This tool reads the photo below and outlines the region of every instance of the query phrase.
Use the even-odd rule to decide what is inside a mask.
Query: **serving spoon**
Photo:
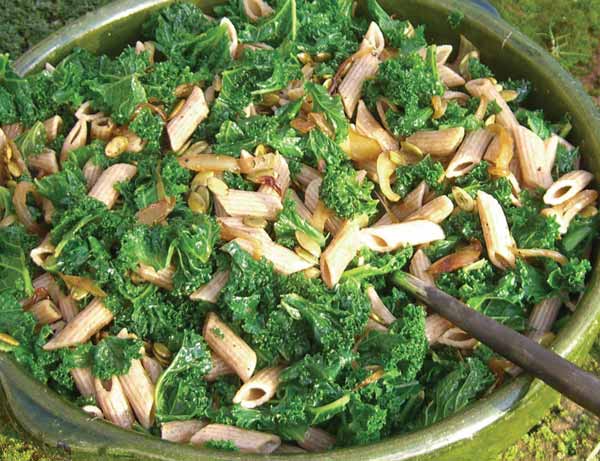
[[[424,282],[410,274],[401,271],[393,274],[393,283],[409,292],[429,306],[432,310],[492,349],[533,376],[541,380],[562,394],[599,417],[600,417],[600,378],[580,368],[549,349],[545,348],[528,337],[521,334],[482,314],[441,290]]]

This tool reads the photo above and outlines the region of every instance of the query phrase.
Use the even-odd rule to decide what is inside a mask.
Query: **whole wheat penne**
[[[216,272],[210,282],[204,285],[195,291],[190,296],[190,300],[198,300],[208,302],[213,304],[217,302],[220,293],[229,280],[229,270]]]
[[[578,193],[573,197],[562,203],[551,208],[542,209],[541,213],[546,216],[554,216],[559,225],[559,232],[564,235],[568,230],[571,221],[578,213],[586,207],[593,204],[598,199],[598,192],[594,190],[585,190]]]
[[[547,164],[545,156],[546,152],[544,143],[540,137],[532,131],[520,125],[514,130],[515,144],[518,156],[521,173],[525,186],[534,188],[539,187],[546,189],[552,184],[552,178],[550,172],[547,168]]]
[[[422,207],[424,198],[428,190],[427,184],[423,180],[415,189],[405,196],[405,198],[399,203],[392,205],[390,210],[392,214],[388,212],[383,215],[373,226],[378,226],[392,224],[401,221]]]
[[[203,420],[189,420],[185,421],[173,421],[161,424],[161,439],[175,443],[189,443],[194,434],[195,434],[208,424],[208,422]]]
[[[0,129],[5,135],[7,137],[12,140],[16,139],[19,136],[24,132],[24,128],[22,123],[14,123],[10,124],[1,125]]]
[[[575,170],[564,175],[555,181],[546,192],[543,198],[545,204],[554,206],[565,202],[572,198],[580,192],[584,190],[593,179],[593,174],[583,170]]]
[[[239,159],[229,156],[219,155],[204,153],[196,154],[189,154],[187,153],[180,157],[179,158],[179,162],[182,167],[194,171],[201,172],[210,171],[219,172],[223,171],[238,172],[240,171]]]
[[[226,217],[222,218],[218,218],[218,222],[221,228],[221,238],[224,240],[229,241],[239,237],[251,240],[257,240],[260,242],[272,242],[270,237],[263,227],[256,227],[246,224],[244,218],[238,217]]]
[[[46,289],[52,300],[59,308],[63,319],[68,322],[77,315],[79,311],[77,303],[73,298],[62,293],[58,285],[50,273],[45,273],[33,280],[33,285],[36,289],[41,288]]]
[[[85,343],[95,334],[111,322],[113,318],[112,312],[106,308],[99,298],[95,298],[74,318],[68,323],[66,327],[49,341],[43,348],[46,350],[54,350],[74,346]]]
[[[444,94],[442,98],[446,101],[450,101],[455,100],[461,102],[465,102],[469,100],[469,95],[463,92],[459,91],[457,91],[447,90]]]
[[[453,178],[465,175],[475,167],[481,160],[493,138],[493,134],[484,129],[480,129],[467,134],[463,142],[449,164],[446,170],[446,178]]]
[[[105,114],[101,112],[95,112],[91,101],[86,101],[79,107],[75,113],[75,118],[82,121],[89,122],[97,118],[105,117]]]
[[[379,64],[379,57],[384,48],[384,38],[379,26],[374,22],[371,23],[360,46],[359,52],[360,56],[353,62],[338,89],[346,113],[349,118],[352,118],[362,91],[362,85],[367,79],[371,78],[376,74]]]
[[[317,207],[319,201],[320,189],[323,180],[319,177],[309,183],[305,189],[304,200],[306,206],[310,211],[314,213]]]
[[[544,141],[545,150],[544,161],[544,168],[545,174],[551,176],[553,168],[555,163],[558,147],[560,140],[559,136],[552,134],[549,138]]]
[[[370,249],[377,252],[387,252],[394,251],[402,247],[418,245],[444,239],[445,235],[441,227],[433,222],[424,220],[416,220],[414,221],[400,223],[367,228],[362,230],[359,235],[362,243]]]
[[[430,260],[422,249],[418,249],[414,254],[411,260],[409,267],[409,272],[413,275],[421,280],[426,283],[433,286],[435,285],[435,281],[432,275],[427,271],[431,266],[431,262]]]
[[[437,344],[440,337],[448,330],[453,327],[452,323],[447,320],[439,315],[438,314],[428,315],[425,321],[425,333],[429,344],[433,345]]]
[[[289,444],[283,444],[283,442],[280,446],[274,453],[279,454],[294,454],[305,453],[308,451],[295,445]]]
[[[274,171],[274,184],[264,184],[259,187],[258,192],[263,193],[268,193],[273,194],[277,197],[284,197],[290,184],[290,173],[288,164],[284,157],[278,154],[275,156]]]
[[[494,197],[480,190],[477,196],[477,203],[479,215],[487,248],[488,257],[494,265],[501,269],[507,269],[515,266],[515,257],[512,248],[516,246],[511,234],[502,207]]]
[[[41,289],[46,290],[50,297],[55,303],[59,302],[60,293],[60,289],[58,285],[51,274],[46,272],[32,280],[32,284],[35,289]]]
[[[97,139],[109,142],[113,137],[116,126],[110,117],[102,117],[92,120],[90,126],[90,131],[91,139]]]
[[[283,208],[280,197],[271,195],[272,194],[261,192],[254,192],[230,189],[227,193],[215,195],[215,199],[223,208],[227,214],[231,216],[264,218],[271,221],[276,219],[279,213]]]
[[[447,330],[438,338],[437,342],[440,344],[459,349],[473,349],[477,344],[477,340],[473,338],[461,329],[456,327],[452,327]]]
[[[58,321],[58,320],[62,319],[62,315],[54,303],[49,299],[45,299],[34,304],[28,311],[36,318],[38,325],[46,325],[51,324]]]
[[[164,370],[161,364],[155,359],[144,354],[141,359],[141,363],[149,377],[151,382],[155,385],[158,381]]]
[[[377,331],[383,333],[388,333],[389,331],[388,327],[377,321],[371,318],[369,318],[366,325],[365,326],[365,332]]]
[[[465,129],[461,127],[456,128],[451,128],[434,131],[420,131],[408,137],[406,141],[411,144],[417,146],[420,150],[433,156],[444,157],[454,154],[464,139],[465,133]]]
[[[227,30],[228,36],[229,34],[230,44],[229,49],[231,58],[236,59],[239,53],[239,46],[238,35],[234,25],[231,20],[225,17],[221,19],[220,24],[221,26],[225,26]]]
[[[202,121],[208,116],[209,110],[205,100],[203,91],[199,87],[195,86],[180,111],[171,120],[167,125],[167,131],[173,151],[177,152],[181,149]]]
[[[312,214],[311,212],[293,189],[288,189],[288,195],[296,204],[296,208],[299,215],[305,220],[310,221]]]
[[[71,375],[79,392],[82,396],[86,398],[95,396],[95,385],[94,378],[89,368],[75,368],[70,370]]]
[[[215,381],[218,377],[222,376],[236,373],[234,369],[222,358],[213,352],[211,354],[211,358],[212,366],[208,373],[204,376],[204,380],[211,382]]]
[[[65,139],[61,150],[60,159],[61,163],[66,161],[70,152],[75,149],[82,147],[87,143],[88,133],[88,129],[86,120],[78,120]]]
[[[94,186],[102,174],[103,170],[99,165],[94,164],[92,160],[88,160],[85,164],[83,168],[83,174],[86,180],[87,188],[89,191]]]
[[[341,277],[345,269],[355,256],[360,246],[360,241],[359,237],[360,233],[358,222],[353,221],[346,221],[322,254],[320,260],[320,266],[322,278],[326,285],[331,288],[337,284]]]
[[[500,94],[493,83],[488,79],[478,79],[469,81],[465,86],[468,92],[473,96],[481,98],[484,97],[490,102],[495,101],[501,110],[496,116],[496,120],[503,126],[511,132],[514,132],[519,125],[517,120],[509,106]]]
[[[135,45],[135,50],[136,54],[147,53],[149,62],[152,64],[154,63],[154,58],[156,47],[154,43],[150,41],[143,42],[138,40]]]
[[[221,441],[219,440],[231,441],[242,453],[248,453],[269,454],[275,451],[281,444],[281,439],[276,435],[260,432],[241,429],[236,427],[218,424],[209,424],[195,434],[189,442],[193,445],[202,445],[209,441]]]
[[[261,254],[264,258],[272,263],[276,271],[282,274],[287,275],[303,271],[313,266],[315,263],[303,258],[293,251],[287,248],[277,244],[271,241],[261,240],[258,243]],[[236,238],[234,241],[244,250],[252,254],[256,247],[256,241],[254,242],[245,238]]]
[[[323,452],[332,448],[336,440],[334,436],[319,428],[310,427],[305,433],[302,439],[297,442],[300,447],[310,452]]]
[[[59,167],[57,158],[56,154],[53,150],[49,149],[44,149],[40,154],[28,157],[28,161],[30,168],[40,171],[44,175],[48,175],[56,173],[59,171]]]
[[[135,422],[135,418],[120,382],[118,378],[114,376],[107,382],[103,382],[95,377],[95,388],[96,400],[106,419],[116,425],[129,430]]]
[[[445,64],[448,60],[453,50],[453,46],[448,44],[443,45],[438,45],[436,48],[436,60],[438,64]],[[427,55],[427,48],[421,48],[418,53],[424,60]]]
[[[130,164],[121,163],[110,166],[104,171],[91,189],[88,195],[106,204],[106,206],[110,209],[115,205],[119,195],[119,193],[115,187],[118,183],[126,181],[132,178],[137,172],[137,167]]]
[[[234,396],[233,403],[238,404],[245,408],[255,408],[262,405],[270,400],[275,395],[279,382],[279,377],[284,367],[279,366],[261,370],[241,386]]]
[[[157,271],[151,266],[141,263],[140,263],[137,270],[137,274],[145,281],[164,289],[169,290],[173,290],[173,279],[176,270],[174,266],[170,266]]]
[[[384,129],[369,111],[365,104],[361,99],[358,103],[356,118],[356,128],[361,134],[377,141],[382,149],[386,152],[390,150],[394,151],[399,149],[399,143],[388,131]]]
[[[253,374],[257,363],[257,358],[256,354],[245,341],[238,336],[223,322],[219,318],[215,313],[209,312],[206,317],[203,329],[203,334],[204,338],[213,351],[227,363],[238,375],[244,382],[248,381]]]
[[[318,212],[326,211],[327,215],[325,222],[325,227],[331,234],[335,235],[339,232],[343,225],[343,221],[339,217],[335,216],[333,212],[325,208],[319,197],[320,193],[320,188],[323,180],[319,178],[314,180],[306,187],[305,194],[305,205],[313,214],[311,221],[316,218],[314,215]],[[316,226],[313,222],[313,226],[320,228],[320,226]]]
[[[302,164],[299,172],[294,179],[304,190],[313,180],[321,178],[321,174],[315,169],[307,165]]]
[[[466,82],[462,76],[446,65],[438,64],[438,68],[439,76],[440,80],[449,88],[454,88],[464,86]]]
[[[529,317],[528,325],[530,330],[540,332],[545,332],[550,331],[557,318],[562,302],[559,297],[553,297],[544,300],[534,306]]]
[[[367,289],[367,295],[371,303],[371,311],[380,319],[383,324],[388,325],[392,324],[396,319],[396,318],[389,310],[382,301],[376,291],[374,287],[370,286]]]
[[[263,0],[243,0],[242,4],[246,15],[252,22],[255,22],[261,18],[268,16],[272,14],[273,10],[268,3]]]
[[[120,384],[121,384],[125,395],[139,422],[144,428],[148,429],[153,425],[154,421],[153,409],[154,407],[154,385],[139,359],[133,359],[131,363],[128,373],[119,377]]]
[[[446,196],[439,196],[424,205],[418,210],[417,210],[404,219],[407,221],[424,220],[430,221],[438,224],[445,220],[451,214],[454,209],[454,205],[451,199]]]

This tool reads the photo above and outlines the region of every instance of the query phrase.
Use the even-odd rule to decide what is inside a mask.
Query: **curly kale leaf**
[[[442,191],[444,186],[441,180],[443,178],[444,168],[440,162],[433,160],[429,155],[415,165],[411,165],[401,166],[396,169],[396,179],[392,186],[394,191],[403,198],[417,186],[421,181],[425,181],[429,187],[438,192]]]
[[[150,109],[144,107],[129,126],[131,131],[139,136],[142,140],[146,141],[146,145],[143,151],[150,153],[160,153],[161,149],[161,138],[163,131],[164,123],[158,115],[153,113]]]
[[[376,213],[378,201],[372,198],[372,193],[374,189],[374,184],[366,178],[359,182],[357,175],[357,171],[350,165],[344,164],[337,166],[328,166],[320,189],[320,196],[327,208],[332,209],[340,218],[350,219],[362,215],[370,216]]]
[[[481,161],[470,172],[456,180],[455,184],[463,189],[474,198],[480,190],[493,196],[504,208],[512,206],[511,195],[512,197],[512,187],[509,181],[505,178],[498,178],[494,179],[489,175],[488,170],[489,164],[485,161]]]
[[[360,249],[353,265],[343,273],[341,280],[351,279],[358,280],[368,280],[374,277],[380,277],[402,269],[411,259],[413,252],[412,247],[407,247],[399,250],[394,253],[379,254],[365,248]]]
[[[494,77],[494,74],[490,68],[481,62],[478,58],[470,57],[468,61],[467,69],[471,79],[492,78]]]
[[[580,156],[579,148],[570,149],[559,143],[557,150],[556,157],[552,172],[553,179],[556,180],[562,176],[576,169],[577,162]]]
[[[409,25],[408,21],[403,21],[392,19],[388,13],[378,4],[377,0],[368,0],[367,6],[369,15],[379,26],[390,46],[399,50],[404,54],[415,52],[427,46],[424,34],[424,29],[421,25],[415,29],[413,34],[408,35]]]
[[[15,224],[5,227],[0,227],[0,254],[2,254],[0,261],[0,293],[6,290],[12,291],[22,297],[31,296],[34,291],[32,283],[32,276],[34,269],[29,257],[29,252],[37,245],[38,241],[37,236],[28,234],[24,227],[19,224]]]
[[[521,108],[515,114],[518,120],[521,124],[526,126],[543,140],[548,139],[553,133],[551,125],[545,120],[543,111],[539,110],[533,111]]]
[[[322,85],[318,85],[312,82],[306,82],[304,86],[306,93],[311,99],[314,112],[323,113],[335,132],[335,139],[339,142],[343,141],[348,137],[349,124],[345,114],[340,96],[331,97]]]
[[[277,243],[287,247],[292,248],[296,246],[296,232],[301,232],[317,243],[320,247],[324,246],[326,241],[325,236],[305,220],[298,214],[296,203],[289,194],[284,198],[283,208],[274,224],[274,229]]]
[[[560,237],[559,226],[554,217],[547,217],[539,213],[544,206],[543,202],[533,194],[527,191],[523,191],[520,196],[522,206],[505,208],[505,211],[512,235],[516,242],[519,248],[532,248],[555,249],[557,241]]]

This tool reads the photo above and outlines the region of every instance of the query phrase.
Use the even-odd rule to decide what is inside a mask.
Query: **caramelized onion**
[[[29,182],[23,181],[18,183],[15,189],[13,197],[13,202],[18,219],[29,232],[38,234],[43,236],[44,230],[33,218],[27,206],[26,202],[28,193],[33,193],[36,200],[41,206],[41,199],[37,193],[34,185]]]
[[[427,271],[433,276],[436,276],[442,273],[452,272],[467,266],[475,262],[480,258],[482,250],[482,246],[480,242],[475,240],[467,246],[434,262]]]

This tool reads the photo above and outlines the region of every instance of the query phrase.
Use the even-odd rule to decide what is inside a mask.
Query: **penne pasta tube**
[[[253,22],[255,22],[261,18],[268,16],[273,13],[273,9],[263,0],[243,0],[242,3],[246,16]]]
[[[579,193],[584,190],[593,179],[593,174],[583,170],[575,170],[564,175],[555,181],[546,192],[543,198],[545,204],[552,205],[552,206],[559,205],[569,200]]]
[[[308,269],[314,266],[314,262],[308,260],[303,258],[293,251],[275,243],[270,240],[257,240],[253,241],[245,238],[236,238],[234,241],[244,250],[251,254],[258,248],[262,256],[273,264],[275,270],[281,274],[288,275]]]
[[[258,372],[242,385],[233,398],[233,403],[241,405],[242,407],[251,409],[262,405],[270,400],[275,395],[279,382],[279,377],[284,367],[279,367],[267,368]]]
[[[103,170],[99,165],[94,164],[92,160],[88,160],[85,164],[83,168],[83,174],[86,180],[87,187],[88,191],[94,186],[102,174]]]
[[[346,221],[322,254],[320,260],[320,267],[322,278],[326,285],[331,288],[337,284],[341,277],[345,269],[355,256],[360,246],[360,232],[358,222],[354,221]]]
[[[446,196],[439,196],[424,205],[419,209],[407,216],[404,221],[426,220],[438,224],[445,220],[451,214],[454,209],[454,205],[451,199]]]
[[[373,331],[377,331],[383,333],[388,333],[389,329],[386,326],[371,318],[369,318],[366,325],[365,326],[365,330],[367,333]]]
[[[221,238],[228,241],[237,238],[242,238],[250,240],[256,240],[261,243],[264,242],[272,242],[270,237],[263,227],[256,227],[246,224],[244,218],[236,217],[227,217],[223,218],[218,218],[218,222],[221,228]]]
[[[362,87],[365,81],[373,77],[377,72],[379,64],[379,57],[385,46],[383,34],[378,26],[375,22],[371,22],[362,42],[356,59],[351,66],[344,78],[338,89],[347,117],[352,118],[361,95]]]
[[[299,447],[295,445],[287,444],[283,444],[274,452],[277,454],[291,454],[306,453],[306,450]]]
[[[99,298],[94,298],[89,304],[68,323],[66,327],[55,336],[44,346],[44,350],[54,350],[79,345],[85,343],[96,333],[110,323],[113,319],[113,315],[111,311],[107,309]]]
[[[283,208],[280,197],[271,195],[272,194],[261,192],[251,192],[247,191],[230,189],[225,194],[215,194],[215,199],[223,208],[228,215],[235,217],[254,217],[267,219],[272,221],[276,219],[279,213]]]
[[[95,385],[94,378],[89,368],[75,368],[70,370],[71,375],[79,392],[83,397],[87,398],[91,397],[95,397]]]
[[[307,185],[304,196],[305,198],[305,205],[310,211],[314,213],[317,208],[319,201],[320,189],[322,182],[322,178],[317,178]]]
[[[466,82],[464,78],[459,74],[449,67],[442,64],[438,64],[438,68],[439,76],[440,80],[449,88],[454,88],[464,86]]]
[[[429,285],[435,286],[435,281],[433,277],[429,272],[429,268],[431,267],[431,262],[430,260],[422,249],[418,249],[414,254],[411,260],[409,267],[409,272],[413,275]]]
[[[54,303],[58,303],[60,298],[60,289],[58,285],[51,274],[46,272],[32,280],[33,287],[37,290],[42,289],[47,292]]]
[[[212,171],[217,172],[227,171],[234,172],[239,172],[240,170],[239,160],[230,156],[210,154],[206,153],[194,154],[185,153],[183,156],[179,157],[179,162],[182,167],[193,171],[202,172]]]
[[[369,286],[367,289],[367,295],[371,303],[371,312],[375,314],[381,321],[385,325],[390,325],[397,319],[389,310],[382,301],[378,294],[373,286]]]
[[[209,424],[205,421],[201,420],[189,420],[185,421],[173,421],[161,424],[161,439],[175,443],[189,443],[194,434],[195,434]]]
[[[360,134],[361,134],[377,141],[383,151],[397,151],[399,148],[399,143],[388,131],[384,129],[369,111],[365,104],[361,99],[358,103],[356,118],[356,128]]]
[[[500,94],[493,83],[488,79],[476,79],[468,82],[465,86],[467,90],[472,96],[480,98],[484,97],[490,102],[495,101],[501,110],[496,116],[497,122],[513,133],[519,125],[517,120],[509,106]]]
[[[535,305],[531,312],[528,323],[530,331],[541,332],[549,332],[557,318],[562,302],[559,297],[554,297],[546,299]]]
[[[135,359],[131,361],[130,369],[128,373],[118,378],[123,389],[125,395],[139,422],[144,428],[148,429],[153,426],[154,420],[153,410],[154,408],[154,385],[139,359]]]
[[[430,221],[420,220],[400,223],[367,228],[362,230],[359,235],[362,243],[370,249],[377,252],[387,252],[394,251],[402,247],[418,245],[444,239],[446,235],[440,226]]]
[[[296,176],[294,180],[304,189],[313,181],[321,178],[321,174],[315,169],[309,166],[302,164],[300,171]]]
[[[453,327],[447,330],[438,338],[437,342],[440,344],[459,349],[473,349],[477,345],[478,341],[459,328]]]
[[[53,301],[59,308],[63,319],[68,322],[76,316],[79,311],[77,302],[70,296],[65,295],[60,289],[58,285],[50,273],[45,273],[33,280],[33,285],[36,289],[41,288],[46,289],[48,293]]]
[[[40,171],[44,176],[56,173],[60,170],[56,154],[53,150],[49,149],[44,149],[43,152],[37,155],[28,157],[28,161],[29,167]]]
[[[438,157],[444,157],[454,154],[462,142],[465,136],[465,129],[461,127],[457,128],[451,128],[434,131],[420,131],[408,137],[406,141],[411,144],[418,147],[421,151]]]
[[[0,129],[5,135],[9,139],[14,140],[24,132],[24,128],[22,123],[12,123],[14,124],[1,125]]]
[[[312,213],[311,212],[293,189],[289,189],[288,194],[291,198],[296,204],[296,208],[298,213],[301,217],[307,221],[310,221],[312,217]]]
[[[468,266],[480,260],[482,249],[482,244],[477,240],[472,240],[470,244],[452,253],[437,260],[429,267],[428,272],[431,276],[435,277],[441,274],[455,271]]]
[[[33,314],[39,325],[48,325],[63,319],[61,314],[54,303],[50,299],[45,299],[34,304],[29,310],[30,313]]]
[[[225,26],[229,35],[230,43],[229,49],[231,58],[236,59],[239,53],[239,48],[240,48],[238,39],[238,35],[234,25],[227,17],[221,19],[220,24],[221,26]]]
[[[533,188],[540,187],[546,189],[552,184],[552,179],[545,157],[546,151],[544,143],[540,137],[532,131],[525,127],[519,126],[514,131],[515,144],[518,156],[520,169],[523,181],[525,186]]]
[[[512,250],[515,246],[515,242],[511,235],[505,215],[501,206],[495,198],[483,191],[479,191],[477,197],[477,205],[480,219],[486,244],[488,256],[491,262],[497,267],[504,270],[515,266],[516,259]]]
[[[405,198],[399,203],[392,206],[390,210],[393,214],[388,213],[384,214],[374,225],[374,227],[396,223],[401,221],[422,207],[425,195],[428,190],[428,186],[423,180],[415,189],[405,196]]]
[[[157,286],[166,290],[173,290],[173,279],[176,270],[174,266],[170,266],[161,270],[157,271],[151,266],[141,263],[140,263],[137,270],[137,274],[145,281]]]
[[[290,173],[288,164],[284,157],[278,154],[275,156],[274,171],[274,180],[272,184],[266,183],[260,186],[258,190],[259,193],[268,193],[274,195],[279,198],[284,197],[290,184]]]
[[[544,209],[540,212],[545,216],[554,216],[559,225],[559,232],[564,235],[568,230],[571,221],[578,213],[588,206],[593,204],[597,200],[598,192],[594,190],[586,190],[576,194],[575,196],[564,202],[551,208]]]
[[[215,272],[211,281],[201,287],[190,295],[190,300],[195,300],[202,301],[214,304],[217,302],[220,293],[229,280],[229,270]]]
[[[453,50],[453,46],[448,44],[444,45],[440,45],[436,47],[436,60],[438,64],[445,64],[448,60]],[[426,59],[427,53],[427,48],[423,48],[418,51],[420,56],[424,59]]]
[[[88,122],[105,116],[105,114],[101,112],[94,112],[91,101],[86,101],[79,107],[75,113],[75,119],[83,121]]]
[[[546,175],[552,176],[552,171],[554,167],[555,162],[559,143],[560,143],[560,137],[554,134],[552,134],[548,139],[544,141],[545,150],[544,163],[545,164],[544,171]]]
[[[137,167],[130,164],[120,163],[108,167],[101,175],[90,191],[88,195],[104,203],[110,209],[115,205],[119,195],[119,193],[115,187],[119,183],[130,180],[137,172]]]
[[[211,382],[215,381],[218,377],[226,375],[235,374],[235,370],[227,364],[227,362],[215,353],[211,353],[212,369],[204,376],[204,380]]]
[[[439,315],[435,314],[426,317],[425,324],[425,332],[429,345],[432,346],[438,343],[439,338],[448,330],[453,327],[452,323],[447,320]]]
[[[61,163],[66,161],[70,152],[75,149],[82,147],[87,143],[88,133],[87,122],[84,120],[78,120],[65,139],[61,150],[60,159]]]
[[[209,312],[206,317],[203,329],[203,335],[210,348],[232,368],[245,383],[252,377],[256,366],[257,360],[256,354],[245,341],[238,336],[223,322],[219,318],[215,313]]]
[[[310,452],[323,452],[332,448],[336,440],[334,436],[319,428],[310,427],[305,433],[302,439],[297,442],[300,447]]]
[[[195,434],[189,442],[193,445],[202,445],[209,441],[230,441],[243,453],[271,454],[281,445],[281,439],[276,435],[260,432],[241,429],[237,427],[218,424],[209,424]]]
[[[467,134],[463,142],[447,167],[445,176],[448,178],[453,178],[465,175],[475,167],[480,162],[493,138],[493,134],[484,129],[480,129]]]
[[[135,418],[132,411],[119,380],[116,376],[113,376],[109,382],[103,382],[95,377],[95,388],[96,400],[106,419],[116,425],[129,430],[135,422]]]
[[[203,91],[195,85],[190,95],[181,109],[169,122],[166,129],[170,142],[172,150],[176,152],[182,148],[201,122],[208,116],[209,110],[208,106],[205,100]]]
[[[151,382],[155,385],[158,381],[164,370],[161,364],[155,359],[144,354],[141,359],[141,363],[149,377]]]
[[[102,140],[108,142],[113,138],[116,126],[110,117],[100,117],[102,118],[97,118],[91,121],[90,128],[91,139],[97,139]]]

